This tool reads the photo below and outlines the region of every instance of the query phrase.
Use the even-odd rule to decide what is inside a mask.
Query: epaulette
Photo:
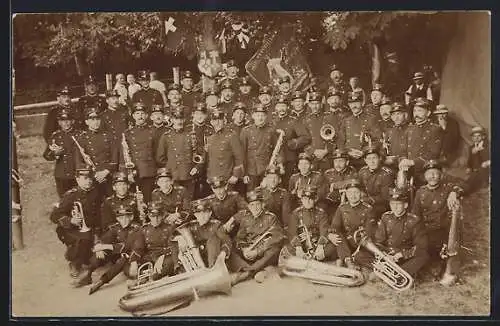
[[[112,200],[113,196],[114,195],[106,197],[105,201],[106,200]]]
[[[277,218],[277,215],[272,212],[268,210],[267,209],[264,213],[271,216],[275,218]]]
[[[151,192],[156,193],[154,192],[159,192],[162,190],[160,188],[156,188]]]
[[[240,194],[236,191],[230,191],[229,190],[228,195],[234,195],[232,196],[237,195]]]
[[[248,126],[244,126],[242,129],[242,131],[245,130],[249,130],[251,126],[252,125],[246,125]]]
[[[321,175],[321,172],[317,171],[311,171],[311,174]]]
[[[390,174],[392,174],[392,170],[386,166],[382,166],[381,170],[382,170],[387,173]]]
[[[331,173],[333,172],[334,173],[337,171],[333,168],[331,168],[326,170],[325,169],[324,174]]]
[[[52,136],[54,136],[60,133],[61,131],[62,130],[59,129],[55,130],[52,134]]]
[[[416,221],[419,221],[420,219],[417,215],[409,212],[407,214],[408,218],[410,218]]]
[[[111,229],[115,227],[120,227],[120,226],[119,222],[115,222],[115,223],[109,225],[108,228],[109,229]]]
[[[65,195],[72,193],[77,191],[79,189],[76,187],[74,187],[72,188],[67,191],[66,191]]]
[[[181,185],[174,185],[174,189],[177,190],[185,190],[185,187]]]
[[[363,201],[361,201],[361,202],[364,206],[368,208],[372,208],[373,206],[370,204]]]
[[[141,225],[136,222],[132,221],[130,224],[131,227],[135,229],[137,229],[141,228]]]
[[[299,176],[300,174],[300,172],[299,172],[292,174],[291,177]]]
[[[366,166],[361,167],[359,171],[359,172],[369,169],[368,166],[364,165]]]

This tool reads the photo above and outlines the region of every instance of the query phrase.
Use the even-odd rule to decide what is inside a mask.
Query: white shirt
[[[166,87],[164,83],[158,80],[154,80],[150,82],[150,88],[157,90],[161,93],[165,93],[166,91]]]
[[[134,84],[129,85],[128,90],[129,98],[131,99],[136,92],[141,89],[141,87],[138,83],[134,83]]]

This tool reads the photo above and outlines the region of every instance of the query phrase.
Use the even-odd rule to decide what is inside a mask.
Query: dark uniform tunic
[[[201,164],[201,170],[195,177],[195,187],[193,199],[197,199],[205,197],[211,193],[210,187],[207,183],[207,161],[209,161],[207,157],[206,149],[209,149],[206,145],[208,137],[214,133],[214,130],[212,126],[206,122],[200,124],[192,123],[191,128],[193,133],[196,138],[195,142],[196,152],[197,153],[202,156],[205,163]]]
[[[392,128],[394,124],[392,120],[392,119],[388,118],[390,119],[385,120],[379,119],[378,121],[379,127],[382,133],[387,133],[388,130]]]
[[[47,115],[44,125],[43,130],[43,136],[47,144],[50,144],[49,140],[54,132],[59,129],[58,120],[58,115],[61,110],[65,109],[72,113],[75,120],[75,122],[73,126],[76,130],[80,130],[84,128],[85,124],[84,124],[82,111],[79,111],[79,107],[74,105],[67,106],[63,106],[59,104],[57,104],[51,108]]]
[[[386,140],[388,144],[389,151],[388,155],[396,156],[396,165],[397,163],[397,159],[401,158],[406,157],[407,153],[407,147],[408,149],[407,142],[407,134],[408,124],[405,123],[400,125],[391,127],[386,133]]]
[[[357,116],[352,115],[346,118],[344,121],[341,132],[345,135],[345,139],[344,148],[350,149],[351,148],[361,150],[366,143],[364,139],[360,139],[361,134],[363,133],[371,137],[372,141],[375,141],[381,139],[381,132],[376,119],[364,111],[363,111]]]
[[[358,177],[358,173],[352,166],[347,166],[345,169],[339,172],[332,168],[325,171],[324,174],[325,181],[328,186],[328,193],[326,198],[330,203],[328,208],[328,212],[333,213],[341,202],[341,191],[344,187],[344,183],[348,180],[356,179]]]
[[[160,223],[157,227],[150,224],[147,224],[142,227],[142,231],[144,235],[144,246],[143,250],[144,254],[141,260],[141,263],[150,262],[154,264],[160,256],[164,255],[164,258],[162,268],[162,272],[158,275],[154,276],[153,279],[157,279],[166,275],[173,275],[178,263],[177,259],[178,255],[178,247],[176,241],[173,241],[174,226],[164,223]]]
[[[246,209],[248,204],[246,202],[236,191],[229,191],[226,196],[222,199],[218,199],[214,194],[209,195],[206,199],[213,213],[213,217],[219,220],[223,223],[227,222],[230,218],[238,212],[238,211]]]
[[[318,199],[323,200],[327,193],[327,185],[324,178],[323,174],[317,171],[311,171],[308,175],[303,175],[300,173],[296,173],[291,176],[289,181],[288,190],[290,193],[292,200],[292,207],[293,209],[299,206],[300,199],[299,198],[304,189],[308,186],[314,186],[318,191]]]
[[[391,211],[383,214],[378,224],[374,240],[378,248],[386,252],[395,253],[399,252],[404,256],[397,262],[405,271],[414,276],[426,263],[429,257],[428,252],[428,241],[426,231],[424,226],[416,215],[406,212],[402,215],[398,217]]]
[[[92,107],[96,107],[98,111],[98,112],[103,113],[107,106],[106,98],[100,95],[96,94],[94,95],[85,95],[79,98],[78,102],[76,103],[77,109],[78,107],[77,111],[80,115],[76,117],[81,117],[81,119],[76,118],[77,122],[78,120],[82,122],[82,124],[81,129],[85,128],[83,111],[84,112],[85,112],[85,108]]]
[[[184,212],[188,211],[189,207],[189,200],[186,195],[186,190],[183,186],[174,185],[169,192],[165,193],[159,188],[155,189],[152,194],[152,202],[161,202],[163,206],[165,212],[169,214],[175,213],[176,208],[178,212]]]
[[[243,164],[244,158],[244,154],[238,135],[231,130],[225,128],[207,137],[207,154],[208,158],[207,173],[207,178],[220,177],[227,179],[231,176],[242,177],[244,174]]]
[[[280,221],[282,226],[286,229],[288,225],[291,211],[291,201],[289,192],[285,188],[278,187],[277,189],[271,190],[267,188],[262,188],[263,201],[265,205],[266,210],[270,211],[276,215]]]
[[[181,88],[181,92],[182,102],[185,107],[189,109],[185,113],[187,114],[186,117],[190,117],[191,115],[196,102],[199,95],[195,92],[191,90],[192,91],[187,91]]]
[[[137,203],[135,195],[131,193],[127,193],[124,197],[120,197],[115,194],[111,196],[106,198],[103,202],[101,208],[101,230],[106,231],[109,226],[116,223],[116,211],[122,206],[131,208],[134,214],[134,219],[139,223],[139,215],[137,207]]]
[[[161,136],[166,132],[170,130],[169,126],[165,123],[162,123],[162,124],[158,126],[153,124],[151,126],[154,131],[154,138],[156,146],[158,146]],[[154,153],[156,153],[157,149],[156,147],[154,150]]]
[[[121,107],[115,110],[109,108],[104,111],[101,116],[102,128],[112,135],[113,138],[118,145],[121,140],[122,134],[129,127],[130,119],[128,112],[128,109],[124,107]]]
[[[394,181],[395,177],[390,169],[384,166],[380,167],[373,171],[372,171],[366,166],[365,166],[359,170],[359,177],[361,182],[364,187],[374,211],[377,220],[385,211],[389,210],[388,201],[390,188],[394,186]]]
[[[317,113],[312,113],[307,116],[304,122],[304,124],[308,131],[311,137],[311,143],[307,146],[312,150],[323,149],[327,149],[328,153],[320,160],[314,156],[314,168],[322,172],[330,168],[332,163],[330,154],[337,148],[337,145],[334,138],[332,141],[326,141],[320,136],[321,129],[325,124],[325,116],[319,112]]]
[[[164,105],[163,100],[161,93],[158,90],[150,88],[145,89],[141,87],[141,89],[134,93],[132,97],[132,101],[133,103],[142,102],[144,103],[147,110],[148,116],[151,112],[152,106],[154,104]]]

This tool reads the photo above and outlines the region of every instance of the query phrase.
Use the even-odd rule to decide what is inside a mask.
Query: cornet
[[[82,221],[79,223],[81,223],[79,232],[83,232],[81,233],[87,232],[91,230],[86,224],[85,219],[83,212],[83,207],[81,202],[79,201],[75,201],[71,212],[72,216],[73,217],[78,219]]]

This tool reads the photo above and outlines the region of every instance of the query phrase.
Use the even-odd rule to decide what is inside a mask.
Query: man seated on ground
[[[284,228],[286,230],[291,209],[290,196],[288,191],[280,186],[281,178],[277,168],[271,166],[266,169],[266,174],[259,188],[262,190],[263,198],[266,209],[275,214],[281,222],[281,224]]]
[[[469,176],[466,182],[467,186],[468,192],[474,191],[489,184],[490,174],[490,148],[484,128],[479,127],[473,127],[471,131],[471,135],[473,143],[470,147],[467,164],[467,172]]]

